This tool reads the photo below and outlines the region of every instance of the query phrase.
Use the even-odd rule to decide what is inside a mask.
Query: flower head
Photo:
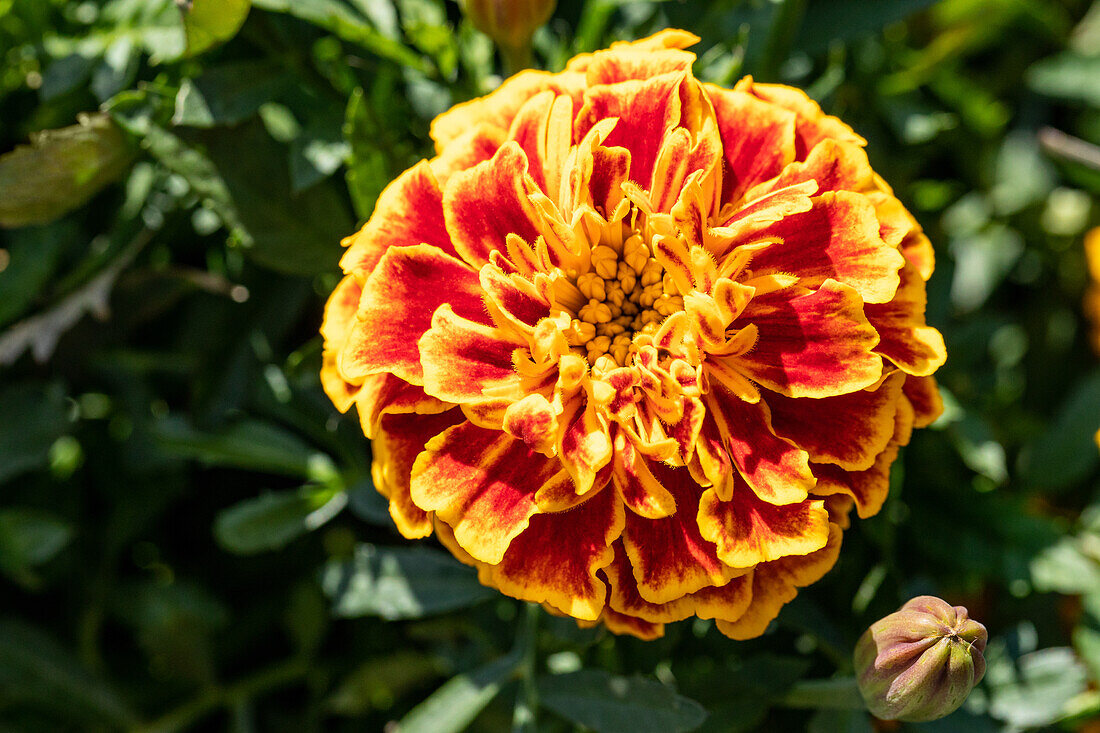
[[[345,242],[344,278],[326,306],[323,383],[340,410],[355,405],[374,450],[374,477],[400,530],[409,538],[435,533],[458,558],[477,567],[483,583],[582,620],[652,639],[666,623],[695,615],[712,619],[732,638],[761,634],[782,606],[832,567],[853,505],[861,517],[877,513],[887,493],[889,468],[914,426],[927,425],[941,409],[932,374],[945,359],[942,337],[924,323],[925,283],[933,268],[932,248],[920,228],[867,163],[863,139],[796,89],[741,80],[732,91],[700,83],[691,74],[693,35],[672,29],[645,40],[574,58],[561,74],[523,71],[486,97],[457,106],[433,121],[437,156],[406,171],[383,193],[368,224]]]
[[[985,675],[984,652],[988,637],[986,627],[968,617],[967,609],[961,606],[953,607],[935,596],[920,596],[910,600],[897,611],[872,624],[857,643],[854,656],[859,689],[871,713],[882,719],[921,722],[941,718],[955,711]]]

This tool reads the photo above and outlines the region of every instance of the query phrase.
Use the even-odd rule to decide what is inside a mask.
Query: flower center
[[[582,271],[561,271],[554,288],[563,296],[558,301],[572,318],[564,335],[571,346],[583,348],[588,362],[592,367],[602,370],[625,365],[636,349],[635,338],[638,334],[654,334],[667,316],[683,309],[683,300],[665,269],[653,256],[643,232],[621,218],[601,228],[597,244],[592,247],[589,267]]]

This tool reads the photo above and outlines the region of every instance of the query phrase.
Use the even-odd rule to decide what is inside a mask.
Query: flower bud
[[[958,708],[985,673],[984,651],[988,638],[985,626],[969,618],[965,606],[953,607],[934,596],[920,596],[910,600],[897,611],[872,624],[856,644],[854,659],[859,688],[869,711],[879,719],[918,722],[934,720],[946,716]]]
[[[489,36],[503,49],[519,49],[527,46],[536,29],[545,24],[553,13],[556,5],[556,0],[462,0],[462,8],[474,27]]]

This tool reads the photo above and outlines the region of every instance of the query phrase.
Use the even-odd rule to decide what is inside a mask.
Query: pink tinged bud
[[[869,711],[879,719],[920,722],[938,719],[955,711],[985,674],[984,651],[989,637],[983,624],[969,618],[965,606],[953,607],[934,596],[920,596],[910,600],[897,611],[872,624],[856,644],[854,659],[859,688]]]
[[[492,38],[498,45],[508,48],[519,48],[527,45],[535,31],[549,20],[556,6],[556,0],[462,0],[461,5],[467,17],[475,28]]]

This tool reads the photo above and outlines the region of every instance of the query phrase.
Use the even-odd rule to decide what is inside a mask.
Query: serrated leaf
[[[234,37],[245,22],[251,7],[251,0],[183,0],[182,4],[188,55],[195,56]]]
[[[357,547],[353,559],[332,561],[322,570],[322,587],[333,602],[333,614],[344,617],[373,615],[392,620],[420,617],[466,607],[493,596],[495,592],[479,584],[475,572],[447,555],[425,548],[387,548],[364,544]]]
[[[655,680],[639,677],[620,677],[601,670],[583,670],[572,673],[539,677],[538,683],[540,703],[572,722],[591,728],[599,733],[676,733],[696,730],[707,717],[706,710],[696,702],[680,695]]]
[[[311,487],[304,487],[297,491],[270,492],[239,503],[221,512],[215,520],[214,533],[220,545],[233,553],[245,555],[280,549],[295,539],[325,524],[341,511],[348,501],[345,493]]]
[[[406,715],[396,726],[396,733],[459,733],[490,703],[519,664],[520,656],[514,652],[471,672],[458,675],[449,680],[435,692]]]
[[[0,227],[16,227],[50,222],[79,207],[109,184],[121,178],[135,159],[135,152],[117,126],[105,114],[81,115],[78,125],[36,133],[30,143],[0,157]]]

